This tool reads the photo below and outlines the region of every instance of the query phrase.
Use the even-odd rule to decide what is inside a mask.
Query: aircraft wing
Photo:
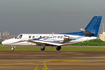
[[[70,44],[72,44],[72,41],[71,40],[66,42],[63,42],[55,41],[52,39],[41,40],[39,39],[30,39],[32,40],[27,40],[27,42],[36,43],[38,45],[44,44],[56,46],[60,46]]]
[[[35,43],[39,45],[42,44],[47,44],[49,45],[60,46],[64,44],[57,41],[47,41],[35,40],[37,41],[33,40],[27,40],[27,42]]]

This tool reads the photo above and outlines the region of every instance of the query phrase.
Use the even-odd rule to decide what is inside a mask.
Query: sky
[[[103,16],[102,22],[101,25],[100,31],[102,31],[102,24],[105,23],[105,0],[0,0],[0,32],[4,32],[7,31],[12,35],[17,35],[23,33],[42,33],[53,33],[51,32],[58,33],[62,33],[73,32],[80,31],[80,28],[85,28],[92,18],[94,16],[98,15]]]

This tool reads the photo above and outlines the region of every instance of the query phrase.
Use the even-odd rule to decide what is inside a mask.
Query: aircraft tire
[[[11,47],[12,52],[14,49],[14,47]]]
[[[61,47],[62,46],[57,46],[56,49],[58,51],[60,51]]]
[[[44,51],[45,49],[45,47],[41,47],[41,50]]]

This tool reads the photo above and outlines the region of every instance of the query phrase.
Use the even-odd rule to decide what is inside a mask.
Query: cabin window
[[[53,38],[56,38],[56,36],[53,36]]]
[[[63,36],[60,37],[63,38]]]
[[[42,37],[45,38],[49,38],[46,36]]]
[[[38,37],[41,38],[42,38],[42,36]]]
[[[60,38],[60,36],[57,37]]]
[[[35,36],[32,37],[35,38]]]
[[[28,37],[31,38],[31,36]]]

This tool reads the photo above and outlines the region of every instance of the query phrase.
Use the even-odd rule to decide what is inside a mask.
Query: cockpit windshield
[[[18,35],[18,36],[14,38],[16,39],[21,39],[22,37],[22,35]]]

